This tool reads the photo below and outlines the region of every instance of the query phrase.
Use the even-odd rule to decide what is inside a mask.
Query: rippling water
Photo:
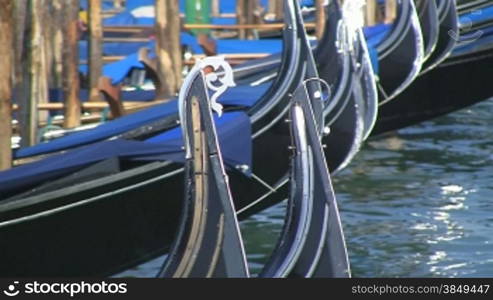
[[[334,185],[340,206],[353,274],[357,277],[493,277],[493,99],[453,114],[406,129],[385,137],[370,140],[349,167],[334,179]],[[257,272],[270,254],[283,224],[285,202],[242,222],[241,226],[252,271]],[[153,276],[164,258],[161,258],[121,275],[128,276]]]
[[[359,277],[493,277],[493,99],[453,114],[409,128],[389,136],[370,140],[349,168],[334,178],[334,186],[339,203],[352,267],[353,275]],[[278,205],[242,224],[247,241],[246,246],[256,269],[265,260],[282,225],[284,206]]]

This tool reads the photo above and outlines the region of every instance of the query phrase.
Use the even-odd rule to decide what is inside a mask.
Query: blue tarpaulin
[[[132,53],[119,61],[104,65],[102,71],[104,76],[111,78],[113,84],[120,83],[128,74],[133,68],[144,69],[143,64],[139,61],[137,51],[142,47],[146,47],[151,50],[149,54],[151,58],[155,57],[155,41],[145,43],[112,43],[104,46],[103,50],[105,55],[125,55]],[[246,54],[261,53],[277,53],[282,51],[282,40],[274,39],[250,40],[234,40],[217,40],[217,50],[219,54],[225,54],[242,53]],[[181,38],[182,44],[190,47],[194,53],[203,54],[203,50],[197,41],[195,37],[187,33],[181,33]],[[79,44],[80,48],[81,58],[87,57],[87,43],[83,42]],[[86,75],[88,71],[88,65],[80,65],[78,70]]]
[[[119,139],[101,142],[85,146],[35,162],[11,169],[0,173],[0,197],[4,194],[35,186],[67,175],[98,162],[115,157],[126,160],[163,161],[169,160],[177,162],[184,162],[183,143],[181,128],[177,127],[145,141],[134,141]],[[250,118],[243,112],[226,113],[220,118],[214,117],[221,149],[225,164],[233,169],[238,165],[246,165],[251,167],[251,155],[252,151]]]
[[[144,65],[139,61],[138,57],[138,53],[135,53],[130,55],[119,61],[112,63],[104,65],[102,72],[104,76],[111,78],[113,84],[117,84],[123,81],[123,80],[133,68],[143,69]],[[79,71],[84,74],[88,73],[88,65],[79,65]]]
[[[470,13],[464,14],[459,17],[459,23],[463,25],[473,25],[473,24],[491,20],[493,19],[493,4],[492,6],[488,6],[483,8],[474,10]]]
[[[370,58],[372,65],[374,75],[375,74],[379,74],[379,60],[378,53],[377,49],[368,45],[368,49]]]
[[[126,42],[122,43],[114,42],[104,42],[102,52],[103,50],[103,55],[110,56],[108,55],[115,56],[126,56],[130,54],[137,53],[141,47],[150,47],[152,43],[148,42]],[[89,57],[89,46],[87,40],[79,40],[79,56],[80,60],[86,61]]]
[[[388,35],[391,31],[392,27],[392,24],[379,24],[377,25],[365,27],[363,29],[365,37],[369,46],[376,48]]]
[[[93,143],[109,138],[151,123],[172,115],[176,115],[178,111],[176,99],[165,104],[161,104],[102,124],[92,129],[74,133],[70,135],[59,138],[55,140],[29,147],[18,149],[14,154],[15,158],[23,158],[67,149]],[[225,94],[220,97],[219,102],[226,105],[251,106],[259,99],[270,85],[269,83],[254,87],[239,86],[229,89]]]
[[[392,26],[391,24],[377,24],[379,25],[364,27],[363,30],[366,40],[373,68],[375,74],[379,74],[379,61],[377,48],[385,39],[389,34],[391,32]]]
[[[121,91],[121,99],[124,101],[133,101],[146,102],[155,100],[156,96],[155,90],[136,90],[132,91]],[[50,89],[49,94],[49,98],[51,102],[63,102],[66,98],[64,94],[63,90],[57,89]],[[83,102],[88,101],[89,97],[89,91],[86,89],[80,89],[79,96],[79,100]]]
[[[282,40],[278,39],[245,40],[229,39],[222,39],[220,40],[216,40],[218,53],[223,54],[248,53],[276,53],[282,51]],[[124,56],[137,53],[140,48],[145,47],[150,48],[154,56],[155,45],[155,41],[149,42],[125,42],[121,43],[107,42],[103,45],[103,55],[120,56]],[[204,54],[202,47],[199,44],[194,36],[188,33],[181,33],[180,37],[182,45],[189,46],[195,54]],[[79,41],[79,55],[81,60],[87,60],[88,56],[88,41]]]
[[[455,55],[462,55],[490,45],[493,43],[493,27],[483,28],[481,31],[476,31],[465,35],[461,35],[458,45],[454,48],[453,53]]]

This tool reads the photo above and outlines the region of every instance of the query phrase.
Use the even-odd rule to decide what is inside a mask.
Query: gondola
[[[489,2],[488,4],[477,8],[469,12],[461,12],[459,20],[460,26],[460,31],[461,35],[467,35],[467,34],[482,30],[483,31],[487,31],[493,24],[493,3]]]
[[[209,66],[218,58],[208,58],[195,66],[188,76],[180,93],[180,116],[185,138],[186,166],[185,195],[180,226],[173,245],[157,277],[249,277],[244,250],[222,158],[211,112],[211,108],[204,80],[205,76],[214,76],[215,70]],[[316,116],[323,114],[320,95],[324,83],[319,84],[312,78],[299,87],[293,95],[293,103],[290,112],[292,144],[292,152],[290,179],[290,194],[284,228],[280,236],[277,246],[259,276],[266,278],[301,277],[350,277],[349,262],[337,205],[335,198],[320,139],[323,132],[323,119],[317,120]]]
[[[364,121],[363,136],[363,140],[366,140],[372,132],[378,118],[379,103],[376,79],[370,56],[362,30],[360,29],[358,32],[357,44],[358,54],[359,59],[356,62],[357,76],[353,90],[354,93],[359,93],[360,97],[363,98],[363,115]]]
[[[353,91],[354,82],[361,79],[354,76],[355,70],[352,57],[353,53],[344,51],[350,48],[348,39],[336,42],[336,37],[347,34],[347,28],[344,22],[341,8],[337,1],[331,1],[327,7],[327,20],[324,34],[314,52],[312,56],[308,50],[307,78],[320,78],[330,86],[330,96],[324,104],[323,113],[319,117],[324,120],[324,128],[323,141],[328,158],[326,162],[331,173],[335,174],[349,164],[358,151],[363,141],[365,124],[364,109],[367,94],[358,94]],[[266,194],[254,201],[240,206],[239,214],[240,218],[260,211],[284,199],[286,194],[287,175],[283,175],[271,185],[264,187]],[[308,42],[305,38],[306,49],[310,49]],[[362,68],[363,72],[368,72],[369,68]],[[301,14],[298,20],[302,21]]]
[[[362,115],[362,105],[357,105],[353,97],[353,71],[350,55],[343,55],[340,47],[347,48],[346,43],[336,43],[334,39],[340,29],[344,30],[344,26],[340,26],[342,17],[341,10],[336,1],[332,1],[327,18],[325,32],[312,57],[308,40],[304,37],[306,54],[309,58],[306,67],[306,78],[320,78],[330,86],[329,97],[324,97],[328,100],[324,102],[323,113],[317,117],[324,120],[324,131],[323,142],[326,146],[326,153],[330,153],[330,158],[326,160],[331,173],[336,173],[347,165],[357,152],[362,142],[364,123]],[[287,174],[279,173],[277,179],[268,181],[262,180],[257,187],[263,189],[266,193],[253,201],[240,203],[238,212],[240,219],[258,212],[285,199],[287,191]],[[271,163],[278,163],[280,158],[278,153]],[[298,13],[298,19],[301,27],[302,22],[301,13]],[[231,181],[232,187],[236,191],[235,183]],[[270,139],[267,144],[274,142]],[[242,190],[246,194],[249,190]],[[277,140],[276,145],[281,141]],[[324,70],[323,66],[328,66]]]
[[[362,93],[357,93],[353,86],[361,79],[354,75],[356,66],[353,59],[354,55],[353,49],[355,41],[345,38],[337,40],[338,37],[348,36],[350,30],[356,28],[348,28],[345,22],[342,9],[337,1],[331,1],[327,7],[327,21],[325,31],[314,53],[314,58],[317,63],[318,76],[323,80],[328,83],[332,91],[330,100],[324,111],[326,133],[330,133],[324,139],[327,153],[330,153],[330,158],[327,163],[332,173],[336,173],[344,168],[358,152],[364,137],[364,118],[365,100]],[[342,141],[338,146],[334,141]]]
[[[426,73],[434,68],[444,61],[452,52],[458,40],[458,16],[455,1],[437,1],[438,12],[440,27],[439,25],[438,40],[437,45],[428,60],[424,62],[422,73]]]
[[[490,44],[486,44],[484,48],[451,57],[430,71],[422,75],[414,82],[412,86],[392,102],[380,107],[380,116],[373,133],[375,135],[399,129],[455,111],[489,98],[493,95],[493,89],[484,80],[489,77],[491,71],[489,67],[493,62],[493,49]]]
[[[363,18],[360,7],[356,6],[351,6],[351,2],[345,2],[347,13],[348,14],[345,18],[353,21],[348,23],[348,40],[350,44],[349,52],[353,53],[352,56],[352,65],[354,69],[353,76],[353,91],[354,97],[361,99],[358,103],[363,103],[360,108],[361,113],[363,117],[363,140],[366,140],[370,134],[376,122],[378,115],[378,105],[379,107],[378,91],[376,82],[377,80],[369,48],[363,30],[363,23],[353,22]]]
[[[491,5],[491,1],[489,0],[457,0],[457,9],[460,14],[468,13],[482,8]]]
[[[7,196],[6,191],[2,190],[3,199],[0,203],[0,238],[9,242],[0,250],[1,256],[0,273],[4,276],[71,276],[112,274],[162,254],[168,250],[177,227],[183,194],[183,155],[176,129],[164,133],[166,139],[176,141],[172,149],[164,154],[161,144],[142,147],[144,142],[115,139],[78,149],[75,153],[68,152],[63,156],[73,169],[68,168],[69,173],[51,179],[47,183]],[[236,206],[241,212],[240,219],[285,198],[285,181],[279,181],[287,172],[288,161],[289,131],[284,121],[289,105],[288,95],[299,85],[304,76],[307,49],[299,43],[305,32],[298,29],[297,19],[299,15],[295,1],[287,1],[285,7],[288,25],[285,37],[287,41],[281,71],[263,99],[246,112],[225,109],[228,118],[222,118],[228,126],[218,127],[220,142],[231,150],[224,152]],[[162,129],[177,125],[176,118],[169,117],[163,123],[153,123],[134,130],[132,135],[159,140]],[[99,154],[102,159],[81,168],[77,163],[83,153],[91,155]],[[121,160],[115,157],[105,158],[105,153],[121,150]],[[246,207],[267,195],[272,196],[261,205]],[[50,161],[40,161],[46,167],[51,168],[51,161],[64,162],[59,156]],[[131,146],[138,146],[138,151],[133,153],[129,150]],[[11,188],[15,190],[18,181],[13,179]],[[235,134],[234,130],[242,130],[242,134]],[[343,141],[332,143],[342,145]],[[23,170],[30,168],[27,164]]]
[[[224,63],[223,59],[216,57],[210,57],[196,64],[187,76],[180,91],[179,100],[179,111],[185,146],[185,190],[181,218],[174,243],[157,277],[174,278],[247,278],[249,274],[245,251],[223,161],[211,110],[212,106],[207,90],[217,80],[216,68],[221,68]],[[222,114],[222,107],[215,106],[215,110],[217,114]],[[215,93],[221,93],[225,90],[221,89]]]
[[[260,273],[259,277],[292,278],[321,277],[350,277],[349,261],[336,200],[332,186],[323,148],[321,142],[324,124],[317,122],[316,116],[323,112],[317,110],[319,99],[315,97],[311,97],[312,93],[305,83],[293,96],[293,103],[290,116],[293,141],[293,156],[291,164],[290,185],[290,196],[288,202],[285,223],[276,246],[271,256]]]
[[[10,191],[2,190],[0,234],[3,240],[12,241],[11,247],[1,249],[4,260],[0,265],[0,273],[6,275],[62,275],[66,276],[111,274],[161,254],[166,251],[177,227],[181,201],[183,193],[183,167],[176,158],[163,161],[137,162],[132,159],[103,159],[64,178],[57,177],[46,185],[30,189],[14,190],[14,196]],[[303,62],[293,1],[287,1],[286,16],[285,46],[283,56],[282,73],[264,95],[259,104],[249,109],[248,114],[255,117],[256,121],[251,121],[248,115],[241,110],[231,119],[235,125],[230,127],[241,132],[240,136],[247,136],[246,140],[237,139],[238,144],[230,152],[234,154],[228,165],[234,187],[238,181],[238,189],[245,188],[249,193],[238,192],[237,201],[249,203],[251,197],[259,197],[265,193],[265,187],[257,188],[258,182],[249,175],[252,161],[261,162],[260,157],[271,164],[273,170],[260,169],[272,174],[274,170],[284,174],[288,166],[283,163],[273,164],[279,156],[273,150],[283,153],[287,149],[274,147],[270,149],[259,140],[274,140],[269,143],[282,147],[282,142],[269,120],[287,110],[289,103],[288,94],[298,86],[303,77]],[[177,115],[171,114],[168,118],[157,111],[159,118],[126,132],[139,139],[158,139],[161,132],[177,127]],[[115,147],[116,152],[128,141],[124,139],[115,139],[108,142],[101,142],[98,147]],[[108,125],[118,124],[120,131],[128,118],[122,118]],[[236,136],[227,130],[218,129],[221,137],[221,132],[232,139]],[[250,136],[265,128],[264,132],[252,142]],[[69,270],[65,267],[69,261],[77,262]],[[99,152],[92,144],[81,150],[88,149]],[[158,199],[154,195],[166,195],[166,201]],[[64,247],[56,247],[62,239]],[[1,173],[0,178],[5,179],[6,173]],[[284,122],[281,115],[278,123]],[[61,161],[57,156],[52,161]],[[79,154],[73,160],[81,159]],[[166,109],[163,105],[157,109]],[[33,168],[26,165],[21,168]],[[19,168],[10,171],[18,172]]]
[[[378,82],[380,103],[383,104],[392,100],[410,85],[420,72],[424,58],[424,45],[418,15],[413,0],[400,0],[398,4],[399,9],[397,18],[392,25],[392,28],[386,39],[376,47],[378,53],[379,65]]]

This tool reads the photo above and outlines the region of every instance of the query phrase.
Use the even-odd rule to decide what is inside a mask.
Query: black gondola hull
[[[493,88],[488,81],[491,74],[491,66],[493,62],[493,48],[483,51],[452,58],[434,69],[420,76],[409,88],[393,101],[380,107],[379,118],[373,132],[374,135],[396,130],[438,117],[474,104],[483,100],[487,99],[493,95]]]

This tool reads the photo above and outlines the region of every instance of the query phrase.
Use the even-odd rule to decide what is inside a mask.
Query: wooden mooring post
[[[259,24],[261,23],[259,11],[259,0],[237,0],[236,5],[236,13],[237,23],[240,27],[246,25]],[[238,29],[238,35],[239,39],[254,39],[255,37],[253,28],[251,29],[243,28]],[[272,5],[272,3],[269,4]]]
[[[397,17],[397,1],[395,0],[386,0],[385,3],[385,18],[384,23],[390,24],[394,22],[394,21]]]
[[[211,0],[211,15],[214,17],[219,17],[221,13],[220,10],[220,0]]]
[[[51,17],[52,21],[50,25],[51,34],[51,38],[49,40],[52,48],[52,52],[50,54],[52,60],[51,65],[51,81],[50,88],[61,89],[63,85],[63,67],[64,63],[63,56],[64,45],[63,47],[64,35],[64,30],[67,28],[64,24],[64,20],[66,15],[64,10],[65,4],[71,2],[64,0],[51,0]]]
[[[275,10],[274,8],[275,15],[277,20],[282,20],[284,17],[284,0],[273,0],[269,3],[272,4],[270,5],[275,4]]]
[[[377,9],[378,7],[377,0],[368,0],[366,1],[365,20],[365,25],[368,26],[372,26],[376,24],[377,22]]]
[[[162,100],[167,99],[176,93],[181,85],[181,76],[182,64],[180,36],[180,20],[178,2],[174,0],[156,0],[155,4],[156,18],[155,30],[156,34],[157,71],[161,85],[156,88],[156,100]]]
[[[12,81],[14,54],[13,48],[14,44],[13,34],[14,32],[14,17],[13,4],[11,0],[0,0],[0,64],[1,68],[0,73],[0,170],[4,170],[10,168],[12,163],[11,138],[12,134],[12,113],[11,109],[12,85]]]
[[[259,24],[260,22],[260,15],[258,14],[260,5],[258,0],[247,0],[247,4],[246,17],[247,24]],[[253,29],[247,31],[247,39],[254,39],[255,37],[255,33]]]
[[[22,59],[22,82],[20,95],[16,95],[21,109],[19,117],[21,136],[21,146],[31,146],[37,143],[38,114],[37,103],[48,103],[48,88],[46,56],[46,47],[43,24],[45,0],[29,0],[27,4],[27,23],[25,29],[26,34],[24,41]]]
[[[98,86],[102,73],[103,60],[102,49],[103,38],[101,4],[101,0],[89,0],[89,13],[88,15],[89,31],[89,101],[101,101],[101,98]]]
[[[315,4],[316,6],[316,22],[315,20],[316,26],[316,36],[319,40],[322,37],[324,32],[326,20],[325,5],[324,7],[325,0],[316,0]]]
[[[78,35],[78,22],[79,0],[66,0],[63,9],[65,17],[63,21],[64,26],[63,37],[63,62],[64,60],[63,69],[63,87],[65,99],[64,114],[64,127],[69,128],[78,127],[81,123],[80,119],[81,111],[81,106],[79,98],[80,83],[78,70],[79,60]]]
[[[236,8],[237,24],[241,26],[247,24],[246,11],[246,1],[248,0],[237,0],[236,3]],[[238,32],[238,38],[241,39],[245,39],[246,37],[246,29],[239,29]]]
[[[27,21],[28,14],[27,9],[28,0],[19,0],[15,1],[12,1],[14,6],[14,47],[15,51],[14,78],[14,89],[18,93],[24,89],[22,89],[23,77],[23,66],[26,64],[23,61],[24,47],[26,35],[25,32],[25,28]]]

